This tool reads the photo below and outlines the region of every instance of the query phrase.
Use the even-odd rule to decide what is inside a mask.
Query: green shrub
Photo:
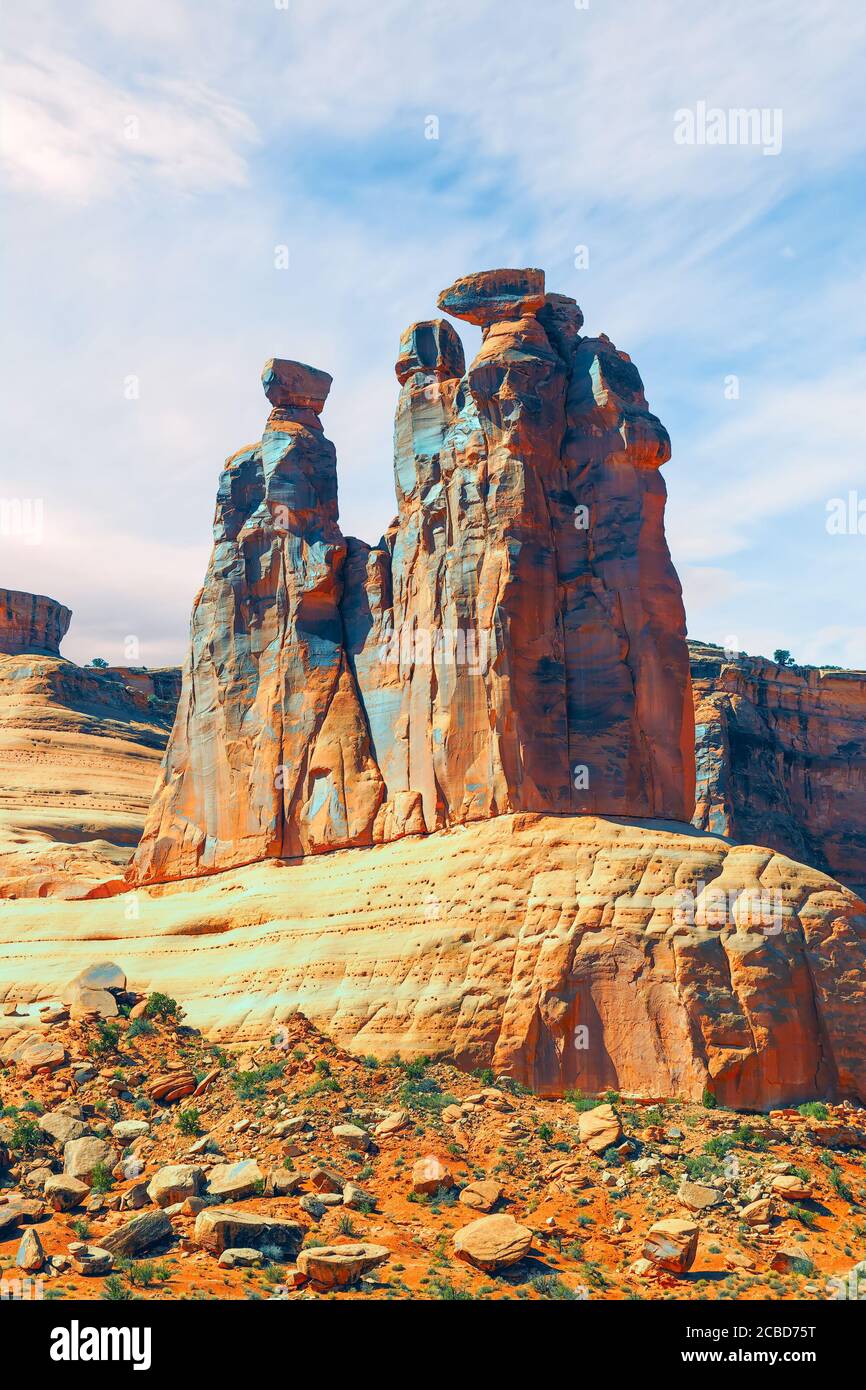
[[[196,1137],[203,1133],[200,1121],[200,1111],[195,1107],[189,1107],[179,1112],[177,1119],[177,1126],[180,1133],[185,1136]]]
[[[160,992],[153,992],[148,996],[145,1006],[145,1016],[149,1019],[157,1019],[161,1021],[179,1021],[183,1016],[183,1011],[175,999]]]
[[[100,1019],[96,1026],[96,1035],[88,1039],[87,1050],[90,1056],[98,1059],[109,1055],[117,1050],[120,1040],[120,1025]]]
[[[10,1146],[13,1151],[31,1154],[42,1144],[42,1133],[35,1121],[28,1119],[19,1119],[13,1128],[10,1140]]]
[[[128,1039],[133,1040],[138,1037],[152,1035],[155,1030],[153,1024],[143,1017],[139,1017],[132,1020],[127,1031],[127,1035]]]
[[[105,1280],[100,1298],[109,1301],[126,1301],[132,1298],[131,1292],[124,1284],[119,1275],[111,1274]]]
[[[91,1191],[95,1193],[104,1193],[110,1191],[113,1185],[113,1181],[111,1173],[106,1164],[100,1162],[95,1165],[92,1171],[91,1178]]]
[[[824,1120],[828,1119],[830,1113],[827,1105],[821,1102],[811,1101],[800,1105],[797,1110],[803,1116],[820,1120]]]
[[[247,1101],[261,1099],[266,1095],[268,1083],[277,1079],[282,1076],[285,1064],[281,1061],[275,1061],[259,1068],[246,1071],[239,1071],[232,1077],[232,1085],[239,1100]]]
[[[591,1110],[598,1107],[601,1102],[597,1099],[585,1097],[579,1089],[567,1091],[565,1095],[565,1100],[574,1106],[578,1112],[583,1112]]]

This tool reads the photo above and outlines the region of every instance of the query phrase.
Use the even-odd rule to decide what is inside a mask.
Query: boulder
[[[793,1247],[781,1247],[773,1253],[770,1260],[770,1269],[782,1274],[806,1274],[811,1272],[811,1264],[804,1250]]]
[[[173,1234],[173,1229],[171,1221],[164,1211],[158,1210],[140,1214],[102,1238],[102,1248],[109,1251],[115,1256],[136,1257],[143,1255],[170,1240]]]
[[[723,1194],[719,1190],[701,1182],[693,1181],[682,1181],[677,1194],[679,1202],[689,1210],[693,1212],[698,1212],[712,1208],[720,1204],[723,1199]]]
[[[699,1228],[695,1223],[678,1219],[665,1219],[653,1224],[644,1240],[643,1255],[658,1267],[674,1274],[684,1274],[690,1269],[697,1255]]]
[[[590,1110],[581,1113],[578,1122],[578,1132],[581,1142],[595,1154],[600,1154],[619,1143],[624,1135],[619,1120],[610,1104],[602,1104]]]
[[[127,1145],[148,1133],[150,1126],[146,1120],[127,1119],[115,1123],[112,1127],[112,1136]]]
[[[402,1109],[391,1113],[375,1126],[374,1135],[378,1138],[387,1137],[406,1128],[409,1123],[407,1112]]]
[[[151,1201],[161,1208],[167,1207],[199,1194],[204,1186],[204,1174],[202,1168],[189,1164],[175,1164],[161,1168],[148,1183],[147,1193]]]
[[[87,1134],[87,1124],[80,1118],[74,1117],[59,1110],[47,1112],[38,1117],[37,1123],[42,1131],[49,1136],[54,1143],[65,1144],[70,1141],[82,1138]]]
[[[220,1255],[218,1261],[219,1266],[230,1269],[260,1266],[265,1263],[265,1257],[261,1251],[250,1248],[239,1247],[224,1250]]]
[[[200,1212],[196,1219],[193,1239],[196,1244],[218,1255],[228,1248],[251,1248],[259,1250],[274,1260],[293,1260],[298,1252],[306,1230],[297,1223],[289,1220],[222,1207],[207,1207]]]
[[[772,1178],[770,1185],[772,1192],[783,1198],[784,1200],[794,1202],[811,1199],[814,1195],[814,1190],[811,1184],[794,1174],[779,1174]]]
[[[545,275],[541,269],[501,269],[462,276],[438,296],[438,306],[446,313],[485,328],[504,320],[515,320],[534,314],[545,305]]]
[[[429,1155],[415,1160],[412,1171],[412,1191],[417,1194],[424,1194],[433,1195],[443,1188],[447,1189],[453,1186],[453,1176],[451,1171],[445,1163],[434,1155]]]
[[[17,1071],[21,1080],[28,1079],[37,1072],[42,1070],[53,1071],[63,1066],[67,1059],[66,1050],[60,1040],[45,1038],[35,1034],[28,1034],[16,1044],[10,1055],[5,1060],[10,1061]]]
[[[110,1273],[113,1265],[113,1257],[109,1251],[97,1246],[90,1246],[82,1242],[74,1242],[68,1246],[68,1253],[73,1271],[84,1276],[102,1276]]]
[[[37,1232],[32,1228],[28,1228],[23,1234],[17,1250],[15,1261],[16,1266],[27,1273],[35,1273],[41,1269],[45,1261],[45,1252]]]
[[[126,990],[126,976],[124,971],[113,962],[99,962],[81,972],[70,981],[61,994],[63,1004],[69,1008],[72,1018],[79,1018],[92,1013],[104,1018],[114,1018],[119,1012],[116,995]]]
[[[350,1150],[366,1151],[371,1145],[371,1137],[365,1129],[353,1124],[340,1124],[332,1127],[332,1136],[342,1145]]]
[[[88,1184],[66,1173],[51,1175],[46,1181],[43,1191],[48,1204],[56,1211],[65,1212],[83,1204],[91,1192]]]
[[[489,1213],[501,1198],[503,1194],[503,1187],[497,1181],[481,1179],[468,1184],[461,1191],[459,1195],[459,1201],[471,1209]]]
[[[378,1203],[375,1196],[362,1187],[350,1182],[344,1186],[342,1196],[343,1205],[352,1210],[363,1212],[372,1212]]]
[[[392,1252],[386,1247],[369,1243],[348,1244],[307,1248],[301,1251],[297,1258],[297,1268],[313,1282],[324,1287],[346,1287],[356,1283],[361,1276],[387,1260]]]
[[[230,1200],[239,1200],[263,1191],[267,1179],[255,1159],[213,1166],[208,1175],[207,1190],[209,1196]]]
[[[461,1228],[454,1237],[454,1249],[457,1257],[484,1271],[492,1273],[516,1263],[528,1255],[534,1235],[530,1229],[517,1223],[509,1214],[499,1214],[482,1217]]]
[[[346,1179],[330,1167],[321,1165],[312,1169],[309,1175],[310,1185],[319,1193],[342,1193],[346,1183]]]
[[[83,1137],[67,1142],[64,1146],[64,1172],[66,1176],[79,1179],[91,1186],[94,1169],[101,1166],[111,1169],[114,1164],[114,1154],[109,1145],[101,1139],[94,1137]]]
[[[269,359],[262,370],[262,384],[266,397],[273,407],[285,409],[307,409],[320,414],[327,399],[333,379],[328,373],[299,362],[281,359]]]
[[[746,1205],[739,1213],[739,1219],[750,1226],[760,1226],[771,1223],[775,1213],[775,1204],[771,1198],[760,1198]]]

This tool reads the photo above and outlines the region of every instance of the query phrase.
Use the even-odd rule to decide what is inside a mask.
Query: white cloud
[[[48,591],[77,609],[73,635],[85,622],[152,631],[164,655],[183,652],[190,603],[201,576],[220,461],[259,432],[265,411],[256,376],[267,355],[303,357],[336,377],[323,424],[338,446],[343,528],[375,540],[394,513],[391,446],[396,340],[408,321],[435,313],[435,293],[455,275],[496,263],[545,264],[550,287],[578,296],[590,331],[604,330],[636,357],[652,403],[673,432],[669,517],[672,551],[684,574],[692,632],[722,638],[746,611],[769,604],[765,633],[799,652],[797,621],[817,634],[820,622],[796,616],[816,586],[789,536],[799,526],[806,551],[830,490],[858,484],[863,276],[855,221],[843,203],[808,206],[866,143],[862,73],[866,9],[850,0],[823,9],[806,0],[756,7],[751,0],[704,8],[689,0],[622,1],[578,11],[566,0],[535,8],[489,0],[405,6],[405,0],[290,0],[287,10],[212,0],[205,12],[183,0],[153,0],[146,6],[84,0],[73,11],[37,0],[9,16],[3,163],[19,199],[10,200],[7,233],[18,263],[8,285],[6,477],[21,491],[34,476],[52,509],[75,501],[79,541],[27,557],[5,583]],[[785,144],[777,160],[747,148],[682,148],[673,143],[673,112],[701,100],[722,106],[782,106]],[[819,593],[826,615],[845,603],[863,564],[839,549],[838,569]],[[726,371],[743,374],[741,401],[721,406],[711,396]],[[142,401],[127,408],[118,393],[125,372],[141,374]],[[291,271],[274,273],[273,245],[290,244]],[[573,246],[590,242],[591,271],[573,269]],[[441,116],[440,141],[423,141],[425,114]],[[130,115],[140,120],[137,140],[123,133]]]
[[[246,150],[257,136],[251,119],[236,105],[199,83],[190,84],[171,77],[142,78],[121,88],[84,63],[56,53],[43,51],[5,60],[0,71],[3,92],[0,131],[0,161],[13,188],[80,202],[127,194],[136,180],[147,174],[180,190],[197,191],[223,187],[242,187],[246,182]]]

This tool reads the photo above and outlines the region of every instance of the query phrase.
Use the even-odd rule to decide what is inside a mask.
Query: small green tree
[[[776,649],[773,655],[773,659],[776,664],[783,666],[790,666],[794,664],[794,660],[789,650],[785,649]]]
[[[145,1006],[145,1014],[148,1019],[157,1019],[164,1021],[172,1019],[178,1022],[183,1016],[183,1011],[175,999],[160,992],[154,992],[148,996]]]
[[[202,1134],[202,1130],[200,1122],[200,1113],[197,1107],[188,1107],[178,1113],[177,1124],[180,1134],[190,1137],[196,1137]]]
[[[94,657],[89,664],[91,668],[100,669],[107,669],[109,665],[108,661],[101,657]]]

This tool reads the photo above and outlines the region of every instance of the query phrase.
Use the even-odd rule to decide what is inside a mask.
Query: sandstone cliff
[[[262,378],[272,409],[262,441],[231,457],[219,484],[211,565],[193,610],[190,659],[164,773],[130,877],[139,883],[188,876],[258,860],[366,845],[518,810],[623,814],[689,820],[694,802],[693,716],[681,591],[664,538],[665,489],[658,470],[669,456],[668,434],[649,411],[636,367],[605,338],[581,338],[582,314],[572,299],[545,293],[542,271],[491,271],[459,281],[439,298],[444,311],[483,326],[483,347],[467,371],[456,331],[442,319],[414,323],[402,337],[396,369],[401,386],[395,428],[397,518],[376,547],[342,536],[337,520],[335,455],[318,421],[331,383],[327,374],[295,362],[268,362]]]
[[[697,791],[694,825],[742,841],[764,844],[822,869],[863,895],[866,891],[866,672],[780,666],[764,657],[726,656],[721,648],[692,642],[690,646],[696,713]]]
[[[80,898],[98,883],[123,871],[140,837],[179,694],[180,674],[177,670],[84,669],[57,656],[0,654],[0,897],[59,895]]]
[[[545,1093],[560,1094],[569,1087],[699,1099],[705,1086],[725,1105],[761,1109],[820,1096],[866,1097],[866,1063],[862,1043],[866,925],[863,903],[823,875],[770,850],[740,847],[688,828],[521,813],[384,845],[291,864],[265,863],[199,880],[136,890],[130,915],[117,897],[75,906],[55,902],[13,903],[0,916],[0,950],[8,999],[51,1001],[71,975],[94,959],[116,955],[141,989],[157,989],[183,1000],[191,1022],[222,1041],[273,1037],[280,1023],[298,1010],[357,1055],[448,1055],[466,1069],[490,1065]]]
[[[71,611],[56,601],[45,596],[0,588],[0,653],[13,655],[26,654],[59,655],[61,642],[68,629],[71,618]]]

